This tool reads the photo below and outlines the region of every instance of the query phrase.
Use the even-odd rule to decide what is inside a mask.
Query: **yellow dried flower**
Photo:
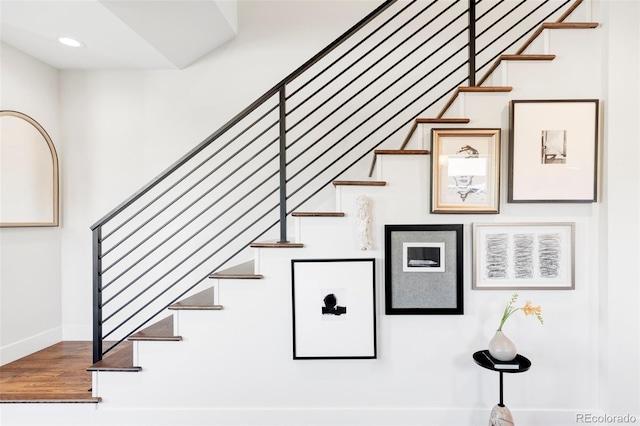
[[[497,330],[501,331],[504,324],[509,317],[518,310],[522,310],[526,315],[535,315],[541,324],[545,324],[541,315],[541,307],[539,306],[534,307],[530,301],[527,301],[524,306],[517,308],[513,306],[517,299],[519,294],[515,293],[507,305],[504,312],[499,326]]]

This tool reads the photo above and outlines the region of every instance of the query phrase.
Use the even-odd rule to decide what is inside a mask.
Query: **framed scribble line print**
[[[385,225],[385,312],[389,315],[463,315],[463,224],[418,225]]]
[[[431,151],[432,173],[431,206],[432,213],[499,213],[499,199],[500,129],[432,129]]]
[[[508,201],[512,203],[557,202],[566,203],[597,202],[599,113],[599,100],[512,100],[510,104],[509,171]]]
[[[568,222],[562,223],[507,223],[503,224],[485,223],[473,223],[473,289],[564,289],[571,290],[575,288],[574,277],[574,223]]]
[[[375,258],[359,258],[357,259],[312,259],[292,260],[293,359],[369,359],[377,357],[376,344],[375,273]]]

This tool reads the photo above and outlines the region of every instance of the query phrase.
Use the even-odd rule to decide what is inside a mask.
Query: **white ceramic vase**
[[[490,341],[488,347],[489,352],[491,356],[500,361],[509,361],[514,360],[517,354],[517,350],[514,344],[510,339],[506,337],[502,331],[496,331],[495,335]]]

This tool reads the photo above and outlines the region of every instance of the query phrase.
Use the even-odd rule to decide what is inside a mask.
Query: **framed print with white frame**
[[[358,258],[356,259],[300,259],[291,261],[292,273],[293,355],[293,359],[369,359],[377,357],[376,342],[375,273],[375,258]]]
[[[510,105],[509,169],[508,201],[512,203],[560,202],[564,203],[597,202],[599,114],[599,101],[592,99],[587,100],[511,100]]]
[[[575,224],[570,222],[541,223],[473,223],[473,278],[472,289],[508,289],[575,290],[574,273],[574,232]]]
[[[501,129],[432,129],[431,153],[432,171],[431,209],[433,213],[499,213],[499,175],[500,141]]]

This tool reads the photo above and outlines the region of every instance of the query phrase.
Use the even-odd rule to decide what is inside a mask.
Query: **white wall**
[[[49,228],[1,228],[0,234],[0,364],[6,363],[59,341],[62,335],[61,322],[61,227]],[[60,129],[59,88],[59,71],[3,43],[0,46],[0,109],[18,111],[28,115],[41,124],[49,134],[61,157],[63,146]]]
[[[601,278],[599,292],[602,302],[600,315],[602,336],[601,354],[603,387],[601,396],[604,409],[611,413],[633,410],[637,413],[640,409],[640,363],[634,362],[627,365],[622,359],[640,360],[639,338],[640,322],[639,311],[632,307],[640,301],[639,281],[640,237],[640,188],[639,163],[640,153],[637,142],[640,138],[640,61],[640,34],[637,23],[640,16],[640,6],[639,2],[616,1],[607,3],[605,10],[605,23],[609,29],[604,45],[603,78],[604,86],[603,95],[605,112],[604,129],[605,133],[604,204],[605,209],[601,223],[603,249],[600,254],[607,266]]]
[[[636,24],[640,15],[636,1],[593,2],[593,19],[603,23],[597,36],[591,34],[565,47],[567,55],[574,54],[585,64],[563,83],[557,75],[513,75],[518,98],[602,98],[603,122],[602,202],[591,205],[507,205],[504,190],[501,215],[494,217],[429,216],[424,211],[417,216],[426,222],[521,221],[558,219],[577,222],[576,291],[529,292],[525,297],[543,305],[546,324],[542,327],[529,318],[509,321],[509,333],[518,336],[520,350],[535,360],[534,370],[507,379],[509,403],[524,423],[549,426],[575,424],[576,413],[621,415],[632,414],[639,417],[639,351],[640,321],[638,317],[639,195],[638,119],[640,38]],[[373,8],[373,2],[331,2],[240,2],[240,27],[238,39],[183,71],[61,72],[62,119],[65,144],[63,173],[65,224],[62,240],[62,296],[64,339],[90,339],[91,307],[90,225],[108,211]],[[488,340],[510,291],[472,291],[467,278],[464,317],[380,317],[379,360],[360,363],[354,369],[341,363],[336,366],[353,384],[353,400],[337,401],[323,375],[333,365],[318,363],[308,364],[277,358],[268,366],[250,352],[253,338],[260,343],[265,336],[250,334],[236,344],[245,363],[235,363],[229,349],[230,372],[249,370],[259,376],[304,386],[306,378],[321,387],[311,393],[319,398],[312,403],[296,390],[283,385],[269,401],[289,396],[313,407],[306,416],[336,420],[320,395],[326,392],[328,401],[343,408],[345,423],[392,424],[396,414],[400,424],[455,424],[461,419],[475,419],[494,399],[498,380],[470,363],[470,352]],[[186,413],[190,422],[204,424],[208,415],[239,424],[294,424],[299,407],[276,401],[289,412],[278,419],[269,409],[242,412],[243,403],[255,408],[261,395],[253,389],[231,401],[237,410],[208,411],[202,407],[186,412],[170,411],[166,421]],[[492,108],[475,105],[478,126],[490,126]],[[452,348],[459,356],[442,361],[433,346]],[[289,316],[283,314],[274,319],[277,330],[288,327]],[[105,399],[103,424],[117,418]],[[266,356],[289,355],[290,348],[276,347]],[[504,106],[497,122],[506,129],[508,117]],[[505,104],[505,98],[492,97],[491,105]],[[466,274],[469,278],[470,249],[466,250]],[[288,346],[287,330],[277,333]],[[299,17],[292,26],[286,16]],[[270,391],[263,383],[256,390]],[[263,372],[280,365],[281,370]],[[474,108],[470,98],[466,107]]]

